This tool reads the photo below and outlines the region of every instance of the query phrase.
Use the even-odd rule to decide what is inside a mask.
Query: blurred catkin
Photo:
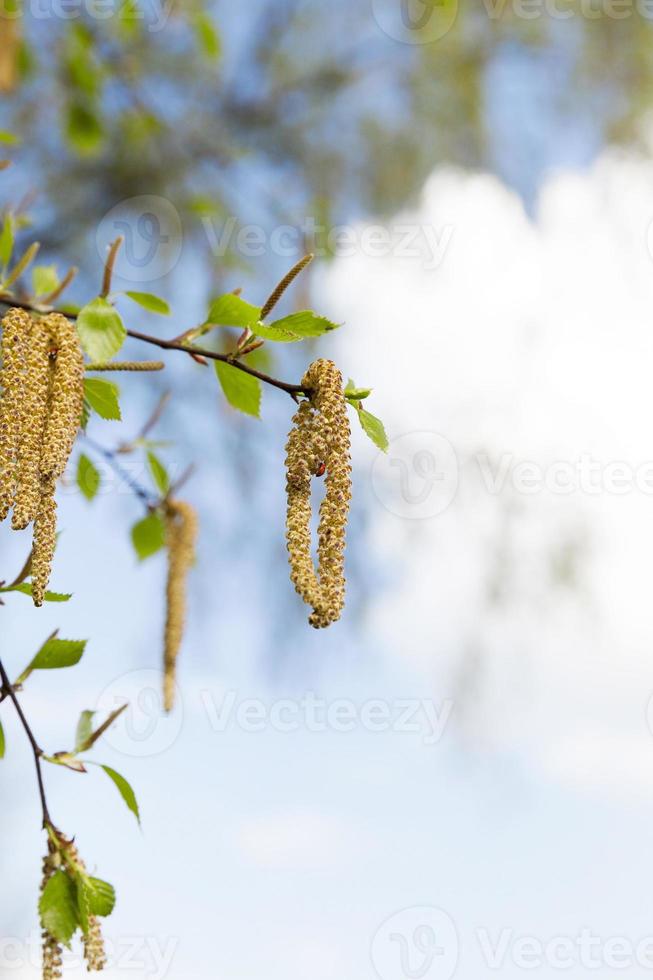
[[[346,528],[351,490],[350,430],[341,374],[332,360],[319,359],[310,365],[302,380],[302,386],[311,391],[310,398],[301,403],[294,417],[286,448],[287,492],[288,503],[286,537],[293,584],[306,603],[314,608],[308,622],[316,628],[326,627],[339,618],[345,601],[344,554]],[[318,568],[316,572],[311,553],[311,480],[325,468],[326,474],[326,493],[321,505],[318,532]]]
[[[188,572],[195,559],[195,549],[198,527],[197,515],[193,507],[185,501],[169,500],[165,507],[166,542],[168,555],[168,570],[166,590],[166,618],[164,640],[164,707],[167,712],[173,709],[176,683],[176,663],[183,635],[186,615],[186,586]]]

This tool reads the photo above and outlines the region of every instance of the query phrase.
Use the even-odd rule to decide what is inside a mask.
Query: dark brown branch
[[[233,354],[223,354],[194,346],[189,346],[173,341],[168,341],[154,337],[132,330],[127,330],[128,336],[156,346],[162,349],[177,350],[190,354],[198,354],[208,359],[219,361],[230,364],[235,368],[257,378],[262,382],[284,391],[292,396],[309,392],[303,386],[284,382],[271,377],[235,359]]]
[[[47,803],[43,778],[41,762],[43,752],[37,742],[16,695],[13,686],[1,660],[0,661],[0,678],[3,694],[11,700],[30,744],[34,759],[36,769],[38,786],[42,812],[43,826],[46,827],[51,824]]]
[[[287,383],[271,377],[235,359],[233,354],[225,354],[181,343],[175,340],[166,340],[148,335],[134,330],[127,330],[127,335],[133,338],[166,350],[177,350],[185,353],[192,357],[199,355],[208,359],[230,364],[235,368],[256,378],[262,382],[286,392],[296,401],[298,394],[310,394],[310,389],[305,388],[301,385]],[[0,303],[8,307],[15,307],[36,313],[45,312],[38,305],[0,294]],[[59,311],[72,320],[76,319],[74,315]]]

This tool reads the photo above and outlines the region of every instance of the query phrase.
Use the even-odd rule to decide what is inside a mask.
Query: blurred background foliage
[[[454,27],[440,43],[401,44],[383,34],[368,4],[355,5],[339,0],[326,6],[311,0],[257,0],[246,7],[192,0],[121,0],[108,4],[102,0],[4,0],[0,57],[1,124],[20,135],[34,185],[45,200],[38,214],[38,236],[48,248],[83,251],[74,245],[118,202],[143,193],[166,196],[181,213],[185,234],[195,234],[210,253],[200,219],[222,222],[230,214],[245,222],[297,224],[308,213],[330,225],[359,216],[389,213],[412,201],[427,175],[438,162],[497,171],[529,198],[548,159],[538,144],[532,113],[547,113],[569,131],[591,127],[596,146],[608,139],[637,142],[651,98],[653,67],[650,21],[636,13],[626,18],[576,16],[580,3],[562,5],[573,17],[524,19],[510,3],[461,4]],[[496,100],[513,101],[512,139],[522,136],[516,159],[496,121]],[[218,276],[235,256],[222,255],[214,272]],[[517,66],[526,58],[532,68],[526,83]]]

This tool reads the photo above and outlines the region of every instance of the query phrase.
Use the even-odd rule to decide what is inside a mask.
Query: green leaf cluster
[[[39,904],[39,912],[42,927],[61,944],[70,948],[72,938],[78,930],[84,935],[88,935],[89,925],[89,916],[106,917],[112,913],[115,906],[115,892],[112,886],[107,882],[89,875],[78,866],[66,865],[55,871],[48,881],[42,893]]]

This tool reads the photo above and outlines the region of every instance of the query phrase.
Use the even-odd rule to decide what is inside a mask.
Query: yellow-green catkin
[[[85,909],[87,924],[87,930],[82,935],[82,946],[88,972],[94,972],[103,970],[107,962],[103,938],[99,919],[89,912],[88,905]],[[57,837],[63,857],[63,868],[67,873],[76,875],[80,874],[85,875],[87,871],[86,866],[73,841],[66,838],[57,831]],[[77,889],[78,900],[82,901],[84,893]]]
[[[302,379],[302,386],[311,391],[310,398],[302,402],[296,412],[286,448],[287,494],[288,499],[286,537],[293,584],[306,603],[314,608],[308,622],[316,628],[324,628],[340,618],[345,599],[344,556],[346,528],[351,492],[350,430],[342,377],[333,361],[320,359],[312,363]],[[321,505],[318,532],[318,568],[316,572],[311,553],[311,480],[323,467],[326,473],[325,495]]]
[[[130,372],[156,372],[164,370],[165,366],[164,362],[160,361],[115,361],[113,362],[101,362],[89,363],[85,365],[85,372],[109,372],[113,371]]]
[[[23,406],[22,432],[18,453],[17,483],[11,527],[15,530],[22,530],[35,519],[41,495],[39,470],[44,431],[47,415],[51,368],[49,353],[50,347],[49,336],[41,320],[33,319],[30,333],[26,361],[25,382],[23,388]]]
[[[58,478],[65,470],[80,424],[83,406],[83,391],[84,369],[83,356],[75,326],[62,315],[54,313],[44,317],[43,324],[50,338],[53,361],[46,422],[39,468],[40,478],[47,481]]]
[[[34,523],[31,567],[32,597],[35,606],[40,607],[43,603],[51,572],[56,544],[56,520],[57,506],[55,498],[55,480],[41,481],[39,505]]]
[[[61,944],[46,930],[42,930],[42,972],[43,980],[59,980],[62,976],[62,959],[63,949]],[[42,895],[48,882],[56,870],[58,856],[52,844],[49,840],[47,854],[43,860],[43,872],[40,893]]]
[[[82,938],[83,949],[88,971],[98,972],[103,970],[107,962],[103,938],[100,923],[96,916],[88,915],[88,931]]]
[[[164,707],[167,712],[173,709],[176,685],[176,663],[183,636],[186,614],[186,596],[188,571],[194,562],[198,527],[197,515],[193,507],[185,501],[171,500],[166,503],[165,517],[168,569],[166,589],[166,617],[164,637]]]
[[[1,396],[0,401],[0,521],[5,519],[14,503],[18,464],[18,454],[24,415],[24,391],[26,364],[26,357],[32,323],[30,315],[25,311],[18,309],[11,309],[2,320],[2,333],[0,381]]]
[[[83,356],[75,326],[63,315],[54,313],[34,318],[15,308],[4,317],[3,324],[0,418],[0,520],[13,505],[12,528],[20,531],[34,522],[32,564],[32,592],[35,605],[41,606],[49,578],[56,540],[56,504],[54,498],[57,479],[64,473],[79,427],[82,413],[84,372]]]

